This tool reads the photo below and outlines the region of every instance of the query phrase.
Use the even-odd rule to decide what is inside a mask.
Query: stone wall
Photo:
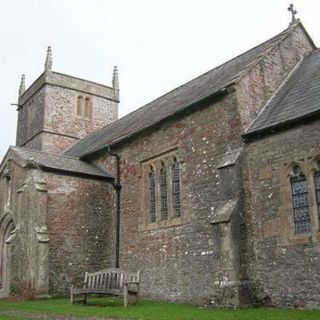
[[[48,204],[47,223],[50,236],[49,249],[49,277],[50,293],[53,295],[67,295],[71,284],[80,285],[83,280],[84,272],[99,270],[109,267],[114,267],[115,263],[115,224],[113,201],[113,188],[109,183],[74,177],[46,173],[46,179],[48,182]]]
[[[68,295],[71,284],[80,285],[83,280],[84,272],[102,269],[115,266],[115,222],[113,200],[113,188],[110,183],[77,177],[73,177],[45,172],[35,168],[28,168],[16,157],[10,156],[6,166],[10,169],[10,179],[2,175],[0,179],[0,240],[1,248],[0,252],[2,265],[0,277],[0,296],[7,296],[10,292],[19,293],[26,288],[30,287],[38,295]],[[11,234],[5,231],[12,225],[15,232]]]
[[[239,103],[239,111],[241,115],[241,120],[244,130],[247,129],[250,124],[254,119],[265,103],[272,95],[288,74],[299,61],[304,56],[311,52],[313,48],[313,46],[299,24],[287,37],[263,57],[255,64],[253,64],[250,70],[244,74],[238,83],[237,88],[237,95]]]
[[[235,93],[230,93],[224,100],[207,105],[184,117],[167,122],[156,130],[145,133],[134,140],[114,150],[121,157],[121,223],[120,246],[121,251],[120,266],[129,270],[141,270],[142,283],[141,287],[142,297],[151,299],[208,303],[213,300],[216,305],[220,303],[239,304],[238,286],[240,277],[238,252],[234,240],[239,229],[230,227],[230,219],[215,225],[211,223],[211,218],[225,199],[218,168],[221,163],[225,163],[229,156],[238,152],[242,142],[239,132],[240,121],[236,106]],[[180,164],[181,198],[181,217],[174,217],[172,208],[171,193],[171,181],[168,177],[168,212],[169,216],[167,220],[160,220],[160,210],[159,191],[157,197],[157,221],[151,224],[148,213],[147,178],[150,165],[155,169],[157,189],[159,186],[159,171],[163,160],[166,165],[169,175],[174,158],[177,158]],[[110,157],[98,159],[99,164],[115,173],[114,160]],[[229,183],[236,183],[237,179],[230,178]],[[218,292],[224,286],[223,293]],[[228,302],[223,301],[228,295]]]
[[[80,138],[116,120],[118,116],[117,102],[101,97],[88,94],[67,88],[63,88],[56,86],[49,85],[46,89],[45,114],[45,118],[44,129],[73,137]],[[89,119],[84,119],[78,116],[77,115],[77,99],[80,94],[84,98],[88,97],[90,100],[90,112]]]
[[[11,159],[7,163],[10,168],[10,179],[1,179],[1,188],[5,195],[4,206],[0,202],[1,225],[0,227],[2,231],[6,228],[5,223],[11,223],[11,233],[1,232],[1,237],[5,236],[5,239],[1,239],[2,243],[1,254],[6,256],[6,266],[2,266],[8,271],[3,282],[2,292],[4,296],[10,292],[19,293],[26,288],[31,287],[40,295],[47,294],[48,290],[48,251],[47,242],[42,236],[46,231],[42,228],[45,224],[46,200],[46,191],[42,183],[43,182],[41,172],[33,169],[27,170],[19,165],[16,161]]]
[[[32,96],[19,107],[18,112],[17,134],[16,143],[17,146],[29,145],[30,144],[29,140],[35,135],[39,133],[42,129],[44,124],[44,113],[45,93],[45,89],[46,88],[42,87]],[[40,150],[41,145],[41,141],[38,140],[34,145],[36,149]],[[19,103],[23,103],[20,100]]]
[[[320,276],[318,261],[320,260],[320,238],[318,220],[318,216],[313,179],[320,153],[320,122],[316,121],[309,124],[299,126],[283,132],[249,143],[246,149],[246,172],[245,176],[246,190],[246,212],[249,228],[248,236],[250,248],[250,275],[252,279],[256,279],[259,286],[259,298],[277,306],[304,307],[319,307],[320,296],[319,292]],[[303,234],[295,234],[292,205],[290,180],[293,168],[298,163],[307,179],[312,227],[312,232]]]
[[[121,181],[123,188],[121,192],[121,267],[142,270],[142,295],[147,298],[169,300],[200,302],[211,302],[222,305],[240,305],[255,300],[255,285],[249,275],[250,266],[247,262],[251,244],[246,229],[253,224],[244,224],[242,182],[242,168],[247,161],[240,156],[243,145],[241,133],[254,118],[263,105],[302,56],[311,51],[312,45],[299,25],[296,30],[263,57],[259,57],[248,73],[241,77],[235,85],[235,92],[231,93],[223,100],[206,106],[183,117],[166,122],[114,150],[121,156]],[[161,220],[159,176],[160,169],[164,165],[168,168],[169,176],[174,157],[180,162],[182,217],[174,217],[172,210],[172,192],[169,180],[168,193],[169,218]],[[148,211],[148,176],[150,168],[154,169],[156,177],[156,222],[151,223]],[[115,173],[113,161],[109,158],[102,157],[98,162]]]

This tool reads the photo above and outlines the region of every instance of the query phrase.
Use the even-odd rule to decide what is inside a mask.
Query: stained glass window
[[[168,217],[167,195],[167,171],[165,166],[163,162],[162,165],[162,167],[160,171],[160,183],[161,201],[161,218],[162,220],[166,220]]]
[[[176,158],[174,161],[172,168],[172,182],[173,208],[173,213],[174,217],[178,217],[181,216],[181,212],[180,193],[180,178],[179,167],[179,163]]]
[[[155,189],[155,177],[153,168],[151,168],[151,170],[148,176],[148,188],[149,194],[148,192],[149,198],[149,210],[150,222],[155,222],[156,220],[156,208]]]
[[[295,233],[297,234],[306,233],[310,232],[311,228],[311,223],[309,207],[308,191],[306,178],[302,172],[299,166],[294,167],[294,176],[291,180],[292,199],[294,219]]]

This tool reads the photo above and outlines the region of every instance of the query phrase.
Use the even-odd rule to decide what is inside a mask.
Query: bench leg
[[[83,304],[86,304],[87,302],[87,294],[84,294],[84,297]]]
[[[72,305],[74,302],[74,298],[73,289],[74,289],[73,285],[71,285],[70,292],[70,301]]]
[[[128,305],[128,289],[127,285],[124,285],[124,307],[127,307]]]

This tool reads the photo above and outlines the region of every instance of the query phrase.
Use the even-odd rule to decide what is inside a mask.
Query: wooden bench
[[[85,275],[83,288],[77,288],[72,285],[70,290],[72,295],[70,297],[71,303],[78,302],[82,302],[85,304],[87,301],[87,295],[92,294],[97,295],[124,296],[124,306],[127,307],[128,303],[128,295],[134,295],[137,299],[139,296],[139,283],[140,271],[136,272],[127,272],[123,270],[115,268],[107,269],[91,273],[86,272]],[[78,296],[83,296],[83,300],[78,300],[74,299]]]

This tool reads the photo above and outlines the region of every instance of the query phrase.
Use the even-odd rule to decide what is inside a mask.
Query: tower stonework
[[[77,140],[118,119],[119,87],[115,88],[96,83],[71,76],[51,71],[51,68],[45,68],[44,73],[24,92],[20,91],[18,105],[18,120],[16,145],[22,147],[39,150],[50,153],[60,154],[69,147]]]

